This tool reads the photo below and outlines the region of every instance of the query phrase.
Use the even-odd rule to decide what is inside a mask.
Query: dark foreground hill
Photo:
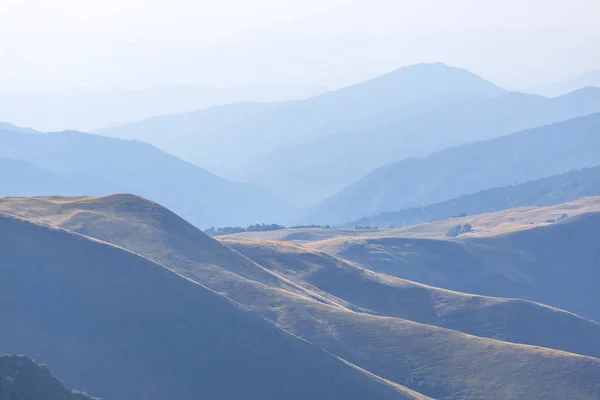
[[[579,215],[562,222],[494,236],[445,240],[390,237],[339,238],[310,244],[310,246],[358,263],[375,271],[443,288],[482,295],[528,299],[572,312],[600,322],[600,313],[597,306],[600,302],[597,284],[600,278],[600,243],[599,239],[600,213],[594,212]]]
[[[381,213],[373,216],[365,217],[348,224],[349,227],[360,226],[398,227],[414,225],[461,216],[465,216],[498,211],[527,206],[547,206],[560,204],[586,197],[600,195],[600,167],[594,167],[575,170],[562,174],[514,185],[495,188],[461,196],[447,201],[423,207],[417,207],[391,212]]]
[[[597,328],[594,324],[567,313],[538,305],[524,306],[499,299],[486,299],[441,291],[402,281],[377,282],[386,277],[370,279],[364,269],[351,268],[348,275],[331,270],[331,262],[315,268],[324,270],[324,280],[294,277],[270,265],[266,267],[254,262],[203,233],[159,205],[134,196],[121,195],[102,198],[7,199],[3,201],[3,209],[50,224],[54,224],[121,246],[156,261],[244,306],[269,321],[301,338],[378,376],[434,398],[451,399],[511,398],[516,399],[587,399],[599,396],[600,360],[546,348],[510,343],[508,334],[527,328],[518,323],[528,318],[547,324],[551,333],[541,335],[546,345],[569,349],[595,355]],[[455,323],[454,329],[479,329],[478,334],[505,339],[499,340],[468,335],[458,331],[412,321],[398,316],[410,317],[442,326],[444,317]],[[574,329],[578,329],[579,339],[588,348],[578,350],[566,335]],[[369,286],[363,299],[349,294],[355,284]],[[326,283],[343,279],[338,291]],[[386,298],[376,298],[379,290]]]
[[[316,398],[339,399],[406,399],[419,397],[359,370],[268,323],[258,316],[204,287],[143,258],[116,247],[65,231],[2,215],[0,219],[0,250],[2,257],[0,268],[0,312],[3,322],[0,332],[0,352],[25,353],[48,365],[65,384],[87,390],[105,399],[258,399],[297,399]]]
[[[114,193],[129,192],[144,196],[167,205],[186,217],[193,223],[203,228],[213,225],[224,225],[259,221],[279,218],[285,211],[285,205],[267,191],[252,185],[227,181],[206,170],[177,158],[143,142],[110,138],[71,131],[43,134],[29,134],[12,131],[0,131],[0,157],[14,160],[12,164],[1,164],[5,168],[0,174],[0,178],[7,181],[6,188],[0,189],[0,193],[5,196],[48,195],[71,195],[75,193],[90,195],[108,195]],[[24,162],[30,165],[24,170],[14,162]],[[57,185],[49,185],[44,179],[48,179]],[[33,166],[46,171],[33,171]]]
[[[395,211],[405,208],[423,206],[448,200],[458,196],[496,187],[510,185],[564,173],[575,169],[600,165],[600,114],[595,114],[486,141],[472,143],[452,148],[417,159],[409,159],[379,168],[319,205],[309,212],[304,222],[342,223],[382,212]]]
[[[43,400],[47,399],[58,400],[92,400],[92,398],[80,392],[72,391],[66,388],[57,380],[52,376],[50,372],[45,366],[39,365],[27,357],[15,355],[0,355],[0,400]]]

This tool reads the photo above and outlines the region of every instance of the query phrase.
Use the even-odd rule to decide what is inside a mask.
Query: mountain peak
[[[440,94],[449,93],[462,93],[487,95],[500,95],[506,93],[505,90],[482,78],[468,70],[463,68],[453,67],[441,62],[423,63],[410,65],[402,67],[376,78],[371,81],[382,80],[388,84],[400,85],[403,89],[426,91],[433,91]]]
[[[424,63],[405,66],[369,80],[312,98],[317,99],[323,104],[326,100],[332,103],[340,101],[340,97],[344,98],[345,103],[358,104],[361,108],[369,107],[369,104],[375,103],[379,109],[391,108],[430,100],[451,95],[467,95],[483,97],[490,97],[504,95],[507,91],[465,69],[452,67],[440,62],[438,63]],[[372,101],[377,98],[377,102]]]

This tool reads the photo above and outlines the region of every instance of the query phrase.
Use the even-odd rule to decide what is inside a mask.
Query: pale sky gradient
[[[600,67],[600,0],[307,0],[297,1],[273,0],[0,0],[0,90],[49,90],[92,85],[114,85],[128,87],[147,87],[178,84],[197,84],[219,86],[235,86],[265,84],[286,84],[337,87],[365,79],[405,65],[420,62],[440,61],[467,68],[507,88],[520,88],[569,78]]]

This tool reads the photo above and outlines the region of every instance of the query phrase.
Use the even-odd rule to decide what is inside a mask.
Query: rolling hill
[[[37,400],[42,399],[65,400],[92,400],[92,398],[80,392],[72,391],[67,389],[51,375],[50,371],[46,367],[37,364],[27,357],[16,355],[0,355],[0,400]]]
[[[586,197],[600,196],[600,167],[595,167],[572,171],[562,174],[514,185],[499,187],[461,196],[447,201],[422,207],[417,207],[379,214],[359,219],[348,224],[349,227],[360,226],[398,227],[414,225],[451,218],[462,215],[466,216],[492,212],[527,206],[547,206],[560,204]]]
[[[598,260],[600,256],[597,235],[600,218],[600,212],[591,212],[578,215],[561,222],[488,237],[461,237],[451,240],[443,240],[403,237],[378,237],[338,238],[309,244],[314,248],[354,262],[375,271],[446,289],[483,295],[527,299],[570,311],[589,319],[600,321],[597,305],[600,300],[595,285],[599,278]]]
[[[599,389],[595,384],[600,378],[600,360],[564,352],[469,335],[453,330],[383,315],[383,302],[375,299],[369,307],[365,302],[358,306],[359,300],[338,292],[334,295],[316,286],[317,281],[307,278],[297,279],[274,268],[255,263],[241,254],[209,237],[159,205],[134,196],[112,196],[105,198],[6,199],[2,201],[2,210],[47,224],[52,224],[115,244],[158,262],[251,310],[285,330],[394,384],[403,385],[433,398],[454,398],[475,399],[496,396],[500,398],[528,399],[538,397],[550,399],[586,399],[600,395]],[[405,291],[401,282],[386,284],[360,276],[367,271],[353,266],[348,276],[331,274],[348,282],[341,286],[349,290],[356,282],[373,285],[372,292],[384,288],[390,298],[397,297],[396,315],[410,310],[408,299],[402,307],[402,298],[408,294],[424,310],[429,310],[431,321],[437,320],[431,313],[450,316],[458,326],[477,325],[490,336],[520,328],[519,319],[543,320],[555,326],[545,338],[576,346],[563,332],[571,334],[576,328],[582,336],[579,343],[593,346],[597,325],[571,314],[530,303],[496,301],[508,304],[493,308],[494,299],[475,299],[471,296],[451,293],[439,296],[440,302],[432,308],[431,289],[408,283]],[[511,310],[501,319],[495,310],[510,310],[511,306],[521,310],[522,316]],[[485,328],[485,322],[477,322],[478,318],[492,322],[494,326]],[[461,323],[461,308],[468,317]],[[329,270],[334,266],[325,263],[321,269]],[[592,332],[592,340],[585,339],[586,332]],[[479,300],[483,303],[480,309],[476,305]],[[419,395],[403,390],[411,396]]]
[[[142,142],[116,139],[70,131],[37,135],[0,130],[0,157],[11,159],[13,164],[5,160],[1,161],[4,167],[0,175],[4,187],[0,191],[5,196],[34,195],[71,195],[75,194],[102,195],[125,192],[132,192],[166,204],[199,226],[223,225],[275,218],[281,218],[287,207],[279,200],[268,192],[252,185],[227,181],[203,169],[163,152],[152,146]],[[14,164],[17,162],[28,162],[29,166]]]
[[[587,88],[552,99],[530,94],[508,92],[465,70],[436,63],[404,67],[368,81],[300,101],[262,104],[236,104],[188,113],[163,116],[99,131],[103,135],[144,140],[176,155],[228,178],[256,183],[294,204],[305,206],[325,199],[380,166],[407,158],[424,156],[435,151],[477,140],[483,140],[600,111],[600,89]]]
[[[490,236],[552,224],[584,213],[600,211],[600,196],[587,197],[571,202],[542,207],[535,206],[512,208],[502,211],[453,217],[436,221],[403,227],[373,228],[292,228],[262,232],[246,232],[220,236],[221,238],[271,240],[307,244],[315,242],[324,242],[330,239],[369,238],[423,238],[446,239],[450,231],[457,226],[470,225],[470,231],[460,233],[460,237],[475,237]]]
[[[308,397],[336,399],[418,399],[423,397],[366,373],[273,326],[258,316],[202,286],[142,257],[105,243],[63,230],[0,214],[0,250],[4,256],[0,268],[0,310],[3,320],[0,336],[0,352],[27,353],[48,365],[60,380],[71,386],[83,388],[106,399],[196,399],[200,397],[227,399],[304,399]]]
[[[417,159],[409,159],[379,168],[322,203],[312,208],[301,221],[309,223],[343,223],[365,216],[412,207],[423,206],[448,200],[458,196],[483,190],[546,177],[576,169],[600,164],[600,153],[595,151],[600,145],[600,113],[547,126],[541,127],[486,141],[472,143],[452,148]]]
[[[452,292],[373,272],[349,262],[303,246],[273,241],[229,239],[224,237],[223,242],[263,266],[313,291],[318,290],[327,293],[352,305],[362,312],[375,315],[400,318],[425,324],[447,328],[478,336],[562,350],[600,358],[600,339],[594,339],[600,332],[600,325],[570,314],[534,303],[521,300],[484,297]]]

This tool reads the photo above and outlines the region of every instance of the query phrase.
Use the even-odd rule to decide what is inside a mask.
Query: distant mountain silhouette
[[[40,400],[44,399],[61,400],[92,400],[90,397],[82,393],[66,389],[61,383],[52,376],[50,372],[45,366],[39,365],[27,357],[16,355],[0,355],[0,400]]]
[[[588,87],[600,87],[600,69],[592,70],[573,78],[558,82],[540,85],[529,88],[532,92],[547,96],[559,96],[578,89]]]
[[[487,237],[461,237],[451,240],[443,240],[402,237],[386,237],[384,233],[378,237],[340,238],[313,243],[309,246],[355,262],[375,271],[446,289],[491,296],[527,299],[569,311],[590,319],[600,322],[600,312],[597,306],[600,298],[596,285],[600,276],[598,265],[600,258],[600,247],[598,243],[598,230],[600,226],[600,211],[582,214],[558,223]]]
[[[269,102],[306,98],[324,92],[326,88],[306,86],[280,85],[263,85],[233,88],[221,88],[206,86],[185,85],[163,86],[135,89],[108,86],[78,87],[61,90],[33,92],[0,93],[0,120],[7,120],[44,131],[51,131],[71,129],[84,130],[105,128],[159,115],[193,111],[208,107],[246,101]]]
[[[121,400],[140,399],[155,400],[174,399],[189,400],[201,398],[220,399],[303,399],[312,398],[335,399],[424,399],[419,396],[368,374],[287,333],[240,306],[201,285],[174,273],[162,266],[125,250],[80,235],[0,214],[0,249],[3,261],[0,265],[0,312],[3,322],[0,332],[0,352],[28,354],[49,366],[60,380],[71,386],[82,388],[107,399]]]
[[[285,205],[268,192],[253,185],[229,182],[201,168],[179,159],[143,142],[116,139],[70,131],[39,135],[25,134],[9,131],[0,131],[0,156],[14,161],[1,160],[4,167],[0,172],[3,181],[0,187],[0,194],[5,196],[34,195],[105,195],[122,192],[132,192],[165,203],[200,227],[243,223],[280,218],[285,211]],[[31,165],[22,165],[17,162],[24,162]]]
[[[4,122],[0,122],[0,131],[4,130],[7,131],[12,131],[16,132],[33,134],[41,132],[39,132],[30,128],[22,127],[18,126],[8,123]]]
[[[406,208],[427,205],[448,200],[458,196],[500,186],[529,181],[562,173],[579,168],[600,165],[600,152],[596,151],[600,146],[600,113],[546,126],[541,127],[486,141],[472,143],[452,148],[417,159],[409,159],[379,168],[312,209],[301,222],[342,223],[364,216]]]
[[[436,151],[477,140],[483,140],[600,111],[600,89],[582,90],[554,99],[528,94],[508,92],[465,70],[436,63],[405,67],[365,82],[300,101],[264,104],[237,104],[190,113],[153,118],[99,132],[111,136],[141,139],[228,178],[257,183],[294,204],[306,206],[325,199],[380,166],[412,157],[421,157]]]
[[[205,234],[160,205],[132,195],[119,195],[101,198],[0,199],[3,211],[46,224],[58,226],[127,249],[161,264],[189,279],[230,299],[260,317],[324,350],[390,382],[401,398],[424,399],[416,391],[432,398],[454,398],[475,399],[496,396],[523,400],[538,397],[552,400],[593,398],[600,394],[595,384],[600,378],[600,363],[597,359],[545,348],[509,343],[511,334],[517,340],[526,340],[589,354],[597,354],[597,325],[574,315],[527,302],[485,298],[440,290],[386,277],[319,253],[297,254],[289,264],[289,249],[275,245],[257,251],[274,261],[259,264]],[[239,364],[231,353],[243,356],[249,351],[259,359],[284,344],[274,342],[269,332],[259,332],[246,320],[228,325],[227,331],[209,338],[208,320],[219,326],[230,312],[223,306],[204,298],[194,302],[194,294],[162,275],[157,279],[138,270],[133,260],[118,262],[105,254],[101,257],[87,248],[84,256],[96,261],[80,272],[88,277],[79,292],[95,296],[94,282],[112,284],[110,305],[128,303],[120,300],[120,288],[127,288],[127,299],[135,299],[138,318],[152,317],[149,334],[140,334],[144,339],[134,349],[163,337],[159,354],[177,361],[186,350],[185,365],[168,363],[161,371],[171,371],[162,379],[193,379],[198,386],[184,386],[190,390],[203,387],[205,393],[220,383],[212,383],[226,359]],[[209,375],[196,373],[205,369],[193,365],[196,346],[205,349],[211,345],[209,354],[219,354],[219,360]],[[359,390],[365,382],[360,375],[340,377],[337,384],[342,384],[343,379],[358,379],[347,391],[358,398],[383,398],[379,395]],[[458,331],[403,319],[400,315],[475,332],[503,340],[472,336]],[[297,348],[303,355],[284,356],[296,366],[311,355],[311,346]],[[29,249],[32,239],[22,243],[17,236],[5,246],[13,251]],[[264,373],[266,364],[286,375],[287,366],[262,360],[256,374]],[[290,371],[292,390],[306,387],[300,382],[308,382],[296,371]],[[331,381],[338,375],[329,368],[314,367],[313,371],[318,378],[323,370]],[[253,381],[257,377],[235,370],[227,376]],[[532,336],[535,320],[550,331]],[[202,327],[202,336],[193,328],[183,324],[191,319]],[[52,254],[61,255],[65,252],[56,242],[52,242]],[[106,269],[110,279],[95,275],[98,268]],[[249,387],[273,387],[261,379]],[[127,332],[139,339],[136,322]],[[47,283],[36,267],[38,285]],[[228,391],[240,386],[228,378]],[[152,309],[166,301],[159,316]],[[93,321],[108,313],[95,310]],[[178,304],[183,296],[194,304]],[[47,257],[46,253],[34,252],[34,257]],[[250,398],[247,386],[241,398]],[[251,336],[238,339],[239,331]],[[255,343],[253,331],[262,338]],[[570,333],[576,328],[578,341]],[[81,254],[70,249],[68,256]],[[230,341],[240,344],[230,349]],[[132,274],[144,277],[134,281]],[[130,307],[120,312],[127,316]],[[137,295],[141,291],[151,297]],[[250,362],[242,365],[256,367]]]
[[[0,158],[0,197],[11,196],[63,195],[77,196],[82,194],[91,195],[100,195],[124,190],[124,185],[118,190],[119,186],[105,180],[98,176],[87,174],[55,173],[26,162],[3,158]]]
[[[260,184],[287,198],[303,198],[302,204],[308,204],[328,197],[380,166],[412,157],[419,157],[454,146],[474,141],[489,139],[526,129],[562,121],[600,111],[600,89],[589,89],[552,99],[520,93],[510,93],[500,96],[484,98],[473,96],[448,96],[442,99],[421,104],[422,109],[412,115],[391,115],[380,119],[388,124],[376,128],[358,129],[353,133],[323,137],[301,146],[290,146],[282,148],[270,155],[256,160],[250,167],[246,168],[242,178]]]
[[[559,204],[591,196],[600,196],[600,167],[580,169],[549,177],[514,185],[499,187],[461,196],[447,201],[423,207],[418,207],[383,213],[359,219],[348,224],[349,227],[361,226],[398,227],[414,225],[465,215],[471,215],[491,212],[526,206],[546,206]]]
[[[306,100],[263,104],[237,104],[193,112],[154,118],[99,131],[103,135],[144,140],[183,158],[221,174],[233,176],[242,174],[244,166],[288,144],[306,143],[319,137],[385,126],[391,116],[398,118],[405,114],[409,115],[422,108],[421,104],[450,95],[488,97],[502,95],[505,91],[463,69],[454,68],[438,63],[405,67],[366,82],[329,92]]]

